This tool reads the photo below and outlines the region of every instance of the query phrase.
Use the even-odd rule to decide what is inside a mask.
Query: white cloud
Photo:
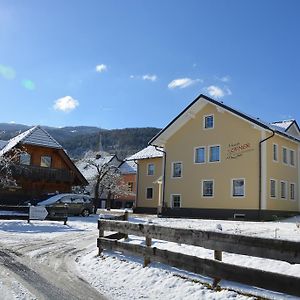
[[[209,86],[205,89],[211,97],[221,98],[225,96],[225,91],[219,87],[217,86],[212,85],[210,86]]]
[[[144,80],[148,80],[153,82],[157,80],[157,76],[156,75],[152,75],[146,74],[142,76],[143,81]]]
[[[232,95],[232,91],[226,86],[223,87],[223,88],[213,85],[206,87],[205,90],[211,97],[221,98],[225,96],[229,96]]]
[[[78,106],[79,106],[79,102],[71,97],[72,96],[67,96],[60,98],[55,101],[53,107],[55,110],[59,110],[65,112],[69,112],[73,110]]]
[[[185,88],[194,84],[198,82],[204,82],[200,79],[196,79],[184,78],[173,79],[168,85],[169,90],[170,89],[181,88]]]
[[[134,75],[130,75],[130,79],[134,79],[136,77]]]
[[[97,65],[96,68],[96,72],[101,73],[107,70],[107,66],[104,64],[99,64],[101,65]]]
[[[220,81],[225,82],[229,82],[231,79],[232,78],[228,75],[218,78]]]

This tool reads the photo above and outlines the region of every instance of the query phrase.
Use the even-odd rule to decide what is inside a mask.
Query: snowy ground
[[[209,288],[211,279],[156,263],[151,263],[149,267],[143,268],[143,259],[114,252],[105,252],[102,257],[97,257],[96,239],[98,235],[97,224],[98,216],[91,216],[87,218],[73,217],[69,219],[68,226],[64,226],[62,222],[40,221],[32,221],[31,225],[24,221],[0,221],[0,251],[7,249],[12,249],[28,259],[28,266],[32,267],[34,260],[41,271],[45,267],[40,275],[51,279],[49,270],[65,270],[73,282],[79,278],[77,285],[82,281],[87,282],[108,299],[254,299],[255,295],[273,299],[296,299],[285,295],[277,294],[229,282],[221,281],[222,290],[217,292]],[[153,216],[131,216],[130,220],[136,222],[146,222],[150,219],[155,224],[174,227],[192,228],[206,230],[217,230],[216,225],[221,224],[223,232],[263,237],[267,237],[300,241],[300,217],[280,222],[246,222],[185,219],[164,219]],[[39,290],[9,270],[0,261],[0,298],[5,300],[16,299],[42,299],[43,289]],[[287,263],[224,253],[223,261],[292,275],[300,277],[300,265],[291,265]],[[209,258],[213,257],[212,251],[201,248],[158,241],[154,241],[156,247]],[[129,236],[129,242],[136,243],[142,243],[141,238]],[[57,284],[54,277],[52,284]],[[247,296],[246,292],[254,296]],[[27,262],[23,258],[22,263]]]

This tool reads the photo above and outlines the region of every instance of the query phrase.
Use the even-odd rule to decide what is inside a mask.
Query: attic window
[[[20,156],[19,160],[20,164],[25,165],[30,165],[31,161],[31,155],[27,153],[21,153]]]
[[[214,116],[212,115],[206,115],[208,116],[204,116],[204,128],[206,129],[210,129],[214,128]]]
[[[41,167],[45,167],[50,168],[51,166],[52,159],[51,156],[41,156],[41,161],[40,165]]]

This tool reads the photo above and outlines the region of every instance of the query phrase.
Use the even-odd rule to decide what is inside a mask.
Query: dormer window
[[[210,129],[214,128],[214,116],[212,115],[206,115],[208,116],[204,116],[204,128],[206,129]]]

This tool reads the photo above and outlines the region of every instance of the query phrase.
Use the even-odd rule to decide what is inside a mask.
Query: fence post
[[[128,221],[128,212],[129,211],[125,210],[124,217],[124,221]],[[128,234],[124,234],[124,238],[125,240],[128,239]]]
[[[27,223],[30,223],[30,209],[31,203],[28,203],[28,216]]]
[[[64,204],[65,210],[64,226],[65,225],[67,225],[68,215],[68,204],[66,203]]]
[[[103,250],[102,246],[101,245],[100,238],[103,237],[104,237],[104,231],[103,227],[101,223],[101,221],[99,218],[98,223],[99,236],[98,243],[98,256],[100,256]]]
[[[220,261],[222,261],[222,251],[216,250],[214,250],[214,259]],[[221,280],[221,278],[214,278],[213,284],[212,287],[215,288],[219,285],[218,284]]]
[[[148,254],[146,253],[149,251],[146,251],[151,249],[152,242],[152,238],[150,237],[152,236],[146,235],[146,246],[144,258],[144,267],[146,267],[149,263],[150,265],[150,258]]]

